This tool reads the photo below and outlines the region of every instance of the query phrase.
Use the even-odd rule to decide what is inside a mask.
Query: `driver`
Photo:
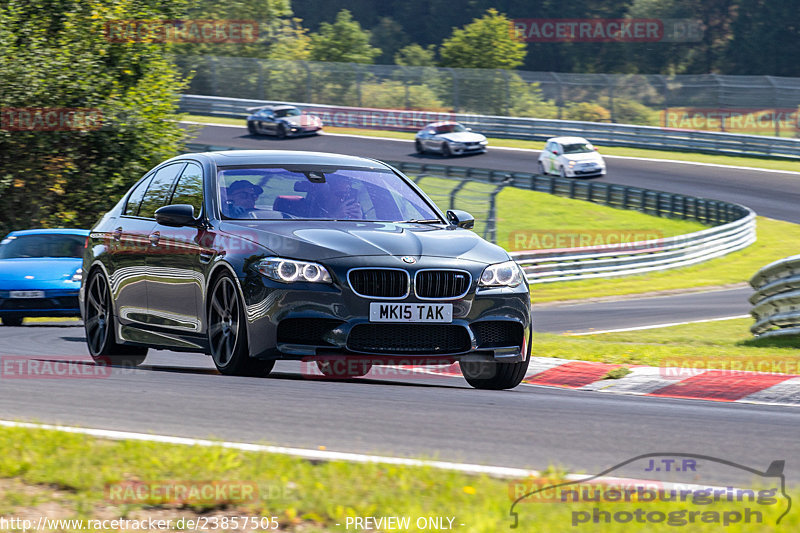
[[[224,211],[225,215],[231,218],[257,218],[256,213],[259,209],[255,207],[256,202],[258,198],[263,192],[263,188],[246,180],[237,180],[227,188],[227,199]]]

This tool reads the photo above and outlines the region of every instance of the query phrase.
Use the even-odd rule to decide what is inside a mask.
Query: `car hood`
[[[602,163],[602,157],[596,152],[584,152],[586,153],[564,154],[561,156],[568,161],[583,162],[591,162]]]
[[[478,142],[486,140],[485,136],[481,134],[473,132],[454,132],[452,133],[442,134],[438,136],[451,142],[467,143],[470,142]]]
[[[0,281],[13,281],[26,279],[25,276],[33,276],[33,280],[48,281],[52,281],[70,278],[75,273],[76,269],[82,266],[82,259],[78,258],[17,258],[13,259],[0,259]]]
[[[293,221],[235,222],[227,221],[220,225],[220,230],[237,235],[251,242],[261,245],[278,255],[297,259],[322,260],[348,256],[425,256],[454,258],[488,264],[506,261],[509,257],[505,250],[484,240],[472,231],[445,226],[428,225],[409,223],[306,221]]]

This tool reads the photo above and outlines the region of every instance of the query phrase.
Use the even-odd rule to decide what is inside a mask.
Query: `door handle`
[[[123,228],[122,227],[118,227],[113,231],[112,238],[114,241],[119,242],[121,239]]]
[[[150,233],[149,240],[151,245],[153,246],[157,246],[159,242],[160,236],[160,232],[155,232],[151,234]]]

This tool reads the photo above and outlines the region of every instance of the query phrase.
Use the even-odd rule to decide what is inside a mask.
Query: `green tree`
[[[452,35],[442,43],[440,50],[442,66],[462,68],[502,69],[512,69],[523,64],[526,53],[526,47],[511,30],[511,20],[494,9],[489,9],[483,17],[474,21],[461,29],[454,29]]]
[[[395,64],[403,66],[408,66],[431,67],[436,66],[435,53],[435,45],[430,45],[425,48],[415,43],[401,48],[394,56],[394,60]]]
[[[135,0],[120,0],[112,4],[102,0],[5,0],[0,6],[0,104],[6,128],[0,128],[0,232],[35,226],[52,227],[66,226],[89,227],[99,215],[110,208],[135,181],[161,160],[176,155],[182,146],[183,131],[175,120],[178,97],[185,86],[175,67],[166,57],[164,44],[139,42],[111,42],[106,31],[106,22],[122,19],[176,19],[182,15],[183,2],[145,4]],[[38,131],[26,126],[21,131],[9,126],[10,110],[22,108],[78,108],[99,110],[103,116],[98,128],[76,122],[59,127],[69,131]]]
[[[316,61],[362,63],[372,63],[376,57],[381,53],[380,49],[374,47],[369,44],[371,35],[369,31],[363,30],[360,24],[352,18],[351,12],[343,8],[337,15],[334,23],[321,23],[319,32],[311,35],[311,44],[310,59]]]
[[[408,37],[400,24],[391,17],[382,17],[379,23],[371,29],[371,38],[370,43],[382,52],[376,59],[377,64],[391,64],[393,58],[400,49],[409,43]]]

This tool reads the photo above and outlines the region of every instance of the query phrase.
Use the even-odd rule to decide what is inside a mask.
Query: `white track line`
[[[612,155],[602,154],[604,158],[615,159],[624,159],[663,163],[672,163],[690,165],[753,171],[775,173],[800,175],[800,171],[794,171],[762,168],[745,166],[729,165],[712,163],[687,161],[667,159]],[[379,140],[413,143],[413,140],[364,135],[335,133],[322,131],[323,135],[343,137],[360,138],[367,138]],[[228,124],[210,123],[190,121],[181,121],[181,123],[208,126],[236,128],[243,129],[247,127]],[[491,146],[490,151],[500,150],[538,153],[542,150],[495,146]],[[736,157],[735,155],[727,154],[717,154],[723,156]]]
[[[363,454],[270,446],[247,443],[220,441],[110,430],[53,425],[0,420],[0,426],[67,432],[114,440],[131,440],[191,446],[216,447],[252,452],[274,453],[312,460],[345,461],[359,463],[388,464],[413,467],[426,467],[441,470],[462,472],[468,474],[485,474],[493,477],[518,479],[543,477],[539,471],[526,469],[435,461],[419,460],[386,456],[367,455]],[[674,488],[695,490],[717,488],[710,485],[683,484],[640,479],[605,476],[591,478],[594,483],[621,483],[646,485],[656,483],[667,489]],[[564,479],[581,482],[591,476],[584,474],[567,474]]]
[[[568,336],[582,336],[600,334],[622,332],[653,329],[689,324],[721,321],[746,318],[751,318],[751,315],[737,315],[735,316],[721,317],[717,318],[688,321],[668,323],[624,328],[592,331],[576,333],[564,333]]]

